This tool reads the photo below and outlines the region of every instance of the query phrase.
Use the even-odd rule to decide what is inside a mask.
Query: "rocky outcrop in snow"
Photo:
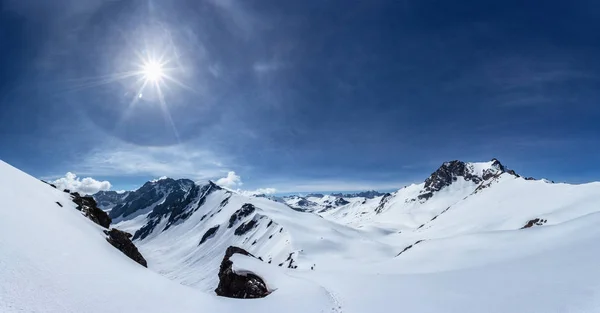
[[[220,296],[234,298],[262,298],[268,295],[269,292],[264,281],[258,276],[252,273],[245,273],[241,275],[234,272],[232,267],[233,263],[230,259],[233,255],[237,253],[248,256],[255,257],[251,254],[242,248],[231,246],[227,248],[224,258],[221,263],[218,275],[219,277],[219,282],[218,286],[215,290],[216,294]]]
[[[114,228],[109,231],[105,231],[107,241],[116,248],[122,252],[131,259],[143,266],[147,268],[147,262],[140,252],[138,250],[131,240],[132,234],[128,233]]]
[[[82,196],[76,192],[72,192],[71,195],[72,200],[77,206],[76,208],[80,211],[87,217],[95,223],[105,228],[109,228],[112,221],[108,214],[99,208],[98,207],[96,202],[93,197],[89,196]]]

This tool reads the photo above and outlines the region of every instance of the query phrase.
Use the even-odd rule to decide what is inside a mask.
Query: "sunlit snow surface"
[[[413,185],[394,193],[378,215],[374,211],[382,198],[352,203],[318,215],[299,212],[264,198],[249,198],[235,193],[224,207],[219,205],[228,194],[223,189],[210,195],[203,206],[183,222],[135,242],[149,262],[149,269],[141,267],[107,243],[101,228],[81,215],[70,201],[68,195],[0,161],[0,312],[338,312],[600,312],[600,244],[600,183],[575,186],[525,180],[504,174],[489,187],[475,192],[476,184],[459,180],[427,201],[409,201],[417,196],[423,185]],[[218,266],[228,245],[238,245],[263,258],[265,263],[239,255],[233,257],[235,271],[252,271],[264,278],[273,293],[265,299],[237,300],[217,297],[210,291],[216,287]],[[241,237],[233,233],[236,226],[227,229],[230,216],[245,203],[252,203],[258,210],[243,220],[257,219],[259,225]],[[144,224],[145,214],[117,223],[131,231]],[[520,230],[527,221],[537,217],[549,220],[545,225]],[[199,246],[199,242],[206,230],[220,224],[216,235]],[[292,252],[298,269],[277,266],[286,259]],[[409,245],[413,247],[396,256]]]

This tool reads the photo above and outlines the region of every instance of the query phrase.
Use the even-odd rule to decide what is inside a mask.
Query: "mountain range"
[[[148,182],[136,190],[127,192],[100,192],[82,206],[72,193],[56,189],[0,161],[0,198],[3,202],[0,221],[0,311],[67,312],[232,312],[241,310],[251,312],[594,312],[600,305],[600,271],[595,263],[600,255],[597,243],[600,238],[600,182],[574,185],[524,177],[494,159],[487,162],[446,161],[423,181],[389,193],[368,192],[364,193],[275,197],[262,195],[248,196],[211,183],[199,184],[190,180],[165,178]],[[107,212],[111,225],[101,225],[89,213],[95,206]],[[225,297],[264,298],[242,302]],[[138,252],[148,264],[146,269],[134,253]]]

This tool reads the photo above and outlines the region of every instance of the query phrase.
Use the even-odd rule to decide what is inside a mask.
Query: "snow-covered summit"
[[[476,184],[489,180],[505,172],[518,176],[514,171],[508,170],[495,158],[488,162],[478,162],[470,163],[457,160],[445,162],[425,180],[423,189],[418,197],[420,199],[426,200],[432,197],[434,193],[439,191],[461,178],[465,181],[470,181]]]

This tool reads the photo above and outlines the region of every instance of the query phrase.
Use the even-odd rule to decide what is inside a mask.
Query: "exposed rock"
[[[432,197],[434,193],[450,185],[460,177],[467,181],[471,181],[476,184],[489,180],[498,176],[503,173],[508,173],[517,177],[520,177],[513,170],[509,170],[496,159],[495,158],[491,160],[491,166],[483,171],[481,175],[478,173],[474,173],[474,169],[472,165],[458,160],[443,163],[430,177],[425,180],[424,189],[418,197],[419,200],[425,201]]]
[[[147,262],[138,250],[131,240],[132,234],[113,228],[109,231],[104,231],[108,235],[106,239],[109,243],[122,252],[127,256],[136,262],[145,267],[147,267]]]
[[[229,201],[229,200],[231,197],[231,195],[228,196],[228,197],[221,201],[220,206],[221,207],[223,207],[227,205]]]
[[[234,224],[238,221],[248,216],[253,213],[256,209],[253,204],[247,203],[246,203],[230,217],[228,227],[229,228],[233,227]]]
[[[93,197],[89,196],[82,196],[77,192],[73,192],[71,195],[72,201],[77,205],[76,209],[81,211],[84,215],[97,224],[105,228],[109,228],[112,221],[108,214],[99,208],[98,207],[96,202]]]
[[[343,198],[337,198],[334,203],[335,206],[340,206],[345,205],[351,203]]]
[[[208,229],[201,239],[200,243],[198,244],[200,245],[210,238],[214,237],[219,228],[219,225],[217,225],[213,227],[209,229]]]
[[[240,236],[245,234],[252,229],[257,226],[257,222],[254,220],[250,220],[250,221],[242,223],[239,227],[235,229],[234,234]]]
[[[254,256],[242,248],[230,246],[227,250],[220,266],[220,269],[218,274],[219,282],[218,286],[215,290],[216,294],[220,296],[234,298],[262,298],[268,295],[269,292],[264,281],[258,276],[252,273],[245,273],[244,275],[240,275],[234,272],[232,268],[233,262],[229,260],[231,256],[237,253],[252,257]]]
[[[533,225],[540,226],[544,224],[548,222],[547,221],[546,219],[534,218],[536,219],[529,220],[521,229],[529,228],[535,226]]]
[[[424,240],[419,240],[417,241],[413,244],[406,247],[399,253],[396,255],[398,256],[410,249],[416,245],[422,242]]]
[[[61,207],[63,207],[63,205],[59,202],[57,200],[56,204]]]
[[[112,191],[100,191],[92,195],[97,202],[99,207],[104,210],[108,210],[113,208],[118,205],[126,201],[125,199],[134,191],[126,191],[122,192]]]
[[[418,196],[419,199],[426,200],[433,196],[433,192],[438,191],[456,181],[458,177],[462,177],[468,181],[472,181],[477,184],[481,182],[482,178],[474,175],[468,170],[466,163],[456,160],[452,161],[446,162],[425,180],[424,190],[425,192]]]
[[[168,178],[157,181],[158,183],[154,182],[159,188],[154,187],[146,192],[150,195],[156,192],[166,196],[162,202],[154,207],[152,211],[148,215],[148,222],[134,233],[134,240],[146,238],[150,233],[154,232],[159,225],[166,225],[161,229],[156,231],[164,231],[181,221],[187,219],[205,203],[207,197],[213,192],[222,189],[215,184],[211,182],[205,185],[196,185],[193,181],[184,179],[174,180]],[[145,195],[137,195],[138,191],[129,195],[128,199],[137,196],[144,198]],[[167,224],[161,224],[162,219],[167,219]],[[163,198],[159,198],[148,203],[154,203]],[[153,182],[148,182],[145,186]]]
[[[386,193],[382,198],[380,201],[379,205],[376,207],[375,211],[377,214],[381,213],[384,208],[386,203],[390,200],[392,195],[390,193]]]

